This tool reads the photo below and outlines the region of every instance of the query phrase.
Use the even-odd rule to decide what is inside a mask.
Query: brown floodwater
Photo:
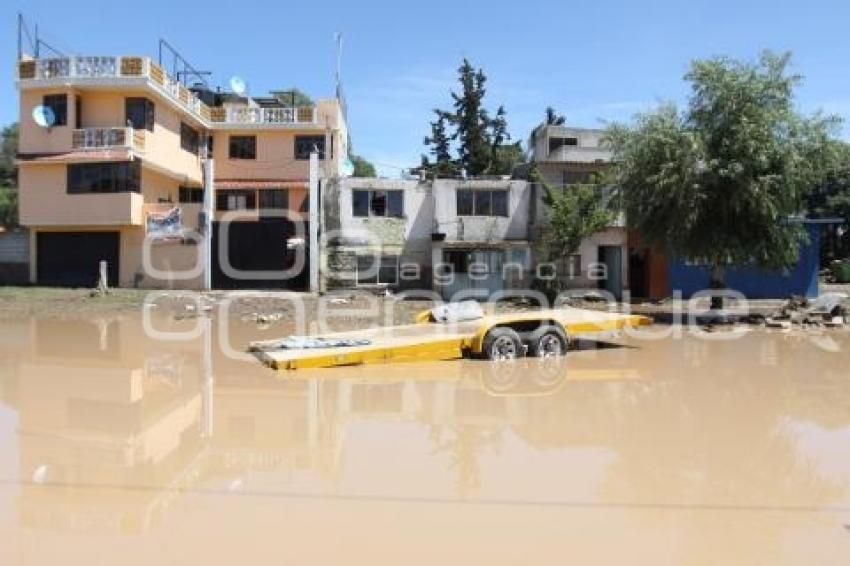
[[[850,332],[751,331],[732,341],[722,334],[646,340],[627,335],[583,344],[564,359],[497,364],[477,360],[274,373],[249,358],[233,359],[251,339],[275,337],[275,330],[237,321],[223,329],[215,320],[198,336],[182,341],[148,338],[139,315],[71,319],[33,318],[0,323],[0,564],[331,564],[723,564],[847,564],[850,547]],[[189,330],[198,320],[174,321],[153,317],[161,330]]]

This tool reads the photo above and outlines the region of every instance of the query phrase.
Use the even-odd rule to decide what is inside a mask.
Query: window
[[[525,248],[512,248],[509,253],[509,258],[508,256],[509,263],[513,263],[519,265],[521,265],[523,269],[528,269],[529,265],[529,250]]]
[[[445,250],[443,254],[443,263],[451,266],[451,273],[468,273],[470,260],[470,253],[466,250]]]
[[[54,115],[54,121],[52,126],[67,126],[67,94],[56,94],[54,95],[45,95],[43,98],[43,106],[50,108]]]
[[[403,192],[399,190],[393,190],[391,191],[387,191],[387,216],[392,217],[403,217],[404,213],[403,198]]]
[[[491,191],[474,191],[474,214],[478,216],[492,216],[492,195]]]
[[[581,276],[581,254],[570,254],[559,261],[559,270],[562,275],[574,278]]]
[[[352,193],[353,212],[352,213],[354,217],[369,217],[369,211],[370,191],[366,190],[358,190],[354,189]]]
[[[288,209],[288,191],[284,189],[261,189],[259,192],[259,207],[261,211],[271,209],[279,213],[275,216],[280,216],[284,210]]]
[[[68,194],[134,192],[140,192],[140,160],[125,162],[91,163],[68,164],[67,169],[67,190]]]
[[[145,129],[152,132],[154,131],[154,126],[155,110],[153,102],[145,98],[137,97],[125,98],[125,117],[127,124],[135,129]]]
[[[181,121],[180,140],[181,148],[193,154],[198,154],[199,148],[199,133],[194,129]]]
[[[247,210],[254,210],[256,207],[256,190],[244,189],[246,190],[228,190],[218,191],[216,195],[216,209],[222,211]]]
[[[294,144],[295,152],[295,159],[302,160],[307,160],[314,147],[317,149],[319,155],[319,159],[325,159],[325,136],[321,135],[317,136],[313,135],[296,135]]]
[[[179,202],[188,204],[193,203],[203,203],[204,191],[202,188],[192,187],[185,187],[181,186],[179,189]]]
[[[456,189],[456,212],[458,216],[508,216],[508,190],[488,190]]]
[[[492,191],[492,216],[499,216],[508,217],[508,191]]]
[[[357,285],[372,285],[376,284],[387,285],[396,285],[398,282],[398,272],[399,260],[398,256],[387,256],[357,255]]]
[[[75,98],[75,128],[78,129],[82,128],[82,101],[81,97],[77,95]]]
[[[403,195],[403,191],[399,190],[378,190],[354,189],[352,192],[352,214],[356,217],[366,217],[370,216],[381,217],[391,217],[400,218],[404,216]]]
[[[567,146],[578,146],[578,139],[574,137],[549,137],[549,151],[550,153],[562,147]]]
[[[229,159],[256,159],[256,136],[229,136]]]
[[[471,190],[459,189],[456,192],[457,204],[457,208],[456,212],[458,216],[471,216],[473,213],[473,193]]]

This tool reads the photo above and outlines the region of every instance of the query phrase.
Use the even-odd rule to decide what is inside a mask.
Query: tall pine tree
[[[453,107],[452,111],[434,110],[437,118],[431,125],[431,135],[424,138],[425,145],[429,147],[429,153],[434,161],[423,155],[421,170],[436,176],[455,176],[462,170],[470,176],[490,174],[496,175],[509,174],[515,164],[521,161],[521,148],[516,144],[505,144],[510,138],[507,127],[505,108],[500,105],[493,119],[484,106],[486,76],[481,69],[477,69],[465,58],[458,70],[458,76],[461,87],[459,93],[452,91]],[[452,157],[452,145],[456,145],[457,157]],[[449,127],[453,129],[450,134]]]

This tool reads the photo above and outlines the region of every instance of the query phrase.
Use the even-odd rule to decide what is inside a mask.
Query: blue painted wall
[[[775,298],[786,298],[791,295],[800,295],[808,297],[816,297],[818,293],[818,284],[820,245],[818,225],[806,223],[806,229],[809,235],[809,243],[801,248],[799,261],[795,267],[785,272],[767,272],[752,268],[744,268],[729,270],[726,275],[727,286],[740,292],[750,299]],[[708,267],[689,265],[680,260],[671,260],[669,267],[669,283],[672,291],[680,290],[684,298],[689,298],[695,293],[708,287],[710,271]]]

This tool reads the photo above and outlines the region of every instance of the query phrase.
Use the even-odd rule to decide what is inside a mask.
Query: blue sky
[[[850,3],[841,0],[804,2],[703,0],[695,1],[526,1],[509,3],[449,1],[407,2],[394,1],[256,2],[245,0],[220,8],[211,3],[146,0],[132,9],[123,2],[4,0],[0,13],[5,47],[0,62],[0,123],[16,120],[17,108],[14,74],[16,11],[22,11],[31,23],[37,21],[43,38],[65,52],[94,55],[135,54],[156,56],[158,37],[169,39],[197,68],[214,71],[212,83],[226,85],[232,75],[246,79],[253,95],[270,89],[297,86],[319,99],[333,94],[335,59],[333,37],[335,30],[344,33],[342,75],[348,102],[354,150],[377,163],[382,173],[397,177],[400,167],[417,164],[433,107],[449,105],[449,89],[455,86],[455,70],[464,56],[488,74],[488,106],[506,105],[511,135],[524,140],[550,104],[566,115],[568,124],[591,127],[625,119],[662,101],[683,101],[688,89],[681,79],[692,59],[720,54],[752,59],[763,49],[794,52],[794,70],[806,76],[797,98],[801,109],[810,112],[820,109],[850,119],[850,43],[846,40]]]

